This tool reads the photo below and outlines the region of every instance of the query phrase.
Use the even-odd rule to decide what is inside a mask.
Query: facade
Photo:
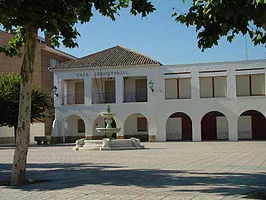
[[[72,61],[71,61],[62,64],[49,69],[54,73],[54,81],[58,92],[55,98],[55,120],[53,124],[53,137],[59,141],[72,142],[79,138],[98,139],[105,137],[96,132],[95,127],[104,127],[104,119],[100,118],[99,113],[105,111],[108,104],[116,115],[112,126],[122,128],[115,138],[125,138],[136,137],[144,141],[193,141],[226,140],[232,141],[243,140],[266,140],[266,117],[265,76],[266,60],[193,64],[164,66],[157,61],[123,47],[118,46]]]
[[[33,85],[38,86],[44,89],[53,91],[52,90],[54,86],[53,81],[53,74],[47,69],[50,67],[58,64],[63,62],[75,59],[75,57],[55,49],[50,46],[48,41],[42,38],[38,38],[38,41],[36,47],[35,59],[34,64],[33,81]],[[4,72],[6,74],[11,73],[15,73],[20,74],[20,69],[22,62],[23,57],[9,57],[4,54],[0,54],[0,72]],[[35,124],[31,126],[32,131],[31,132],[31,141],[33,141],[33,135],[51,135],[53,116],[49,116],[44,124],[40,123]],[[0,127],[0,143],[10,143],[14,141],[13,129],[5,127]],[[8,44],[8,42],[12,35],[6,32],[0,30],[0,46],[4,46]]]

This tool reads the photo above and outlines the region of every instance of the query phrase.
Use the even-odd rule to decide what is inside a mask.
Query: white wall
[[[212,111],[218,111],[224,114],[228,120],[229,133],[229,137],[231,141],[237,140],[237,121],[240,114],[247,110],[257,110],[266,115],[265,96],[241,97],[237,97],[235,91],[237,81],[235,81],[236,75],[245,75],[254,74],[252,68],[256,68],[256,74],[265,74],[266,59],[257,61],[232,62],[216,63],[206,63],[186,65],[179,65],[156,67],[149,66],[133,67],[129,66],[122,68],[110,70],[125,70],[126,74],[115,75],[114,78],[133,79],[143,76],[154,82],[154,93],[148,87],[148,102],[138,102],[124,103],[121,101],[111,105],[112,111],[116,112],[119,125],[122,129],[121,134],[125,131],[123,127],[128,116],[134,113],[143,113],[147,118],[149,125],[149,135],[156,135],[159,141],[165,141],[166,137],[166,125],[168,117],[174,112],[182,112],[187,114],[192,119],[193,141],[201,141],[200,128],[201,130],[200,121],[205,114]],[[56,108],[56,118],[61,124],[70,111],[81,113],[89,130],[88,134],[94,131],[92,125],[96,117],[102,112],[106,110],[106,104],[92,104],[88,103],[85,105],[58,105]],[[227,81],[227,90],[229,91],[227,97],[213,98],[207,98],[201,99],[199,93],[199,81],[202,76],[206,77],[206,73],[199,73],[203,71],[208,71],[208,76],[213,77],[214,75],[226,77]],[[171,78],[175,79],[186,78],[191,78],[192,88],[191,86],[192,99],[179,99],[165,100],[165,90],[164,79],[169,79]],[[59,79],[64,80],[76,77],[76,74],[82,70],[65,71],[57,71],[56,74]],[[130,86],[135,87],[135,83],[130,83],[125,81],[125,91],[129,90]],[[93,71],[88,70],[83,70],[88,73],[90,78],[94,78]],[[110,68],[103,68],[101,72],[109,72]],[[221,127],[223,126],[218,124],[218,132],[222,132]],[[63,134],[58,127],[59,133],[54,134],[59,136]],[[213,70],[217,72],[212,73]]]
[[[45,124],[43,123],[34,123],[30,125],[30,143],[35,143],[34,138],[36,136],[45,136]],[[14,129],[12,126],[11,128],[7,127],[0,127],[0,137],[14,137]]]
[[[45,123],[33,123],[32,125],[31,123],[30,130],[30,143],[35,143],[34,138],[36,136],[45,136]]]
[[[182,140],[182,118],[170,118],[167,120],[166,129],[166,139],[169,140]]]
[[[7,127],[3,126],[5,127],[0,127],[0,137],[14,137],[14,129],[12,126],[11,128]]]

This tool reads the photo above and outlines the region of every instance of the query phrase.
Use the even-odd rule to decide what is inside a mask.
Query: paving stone
[[[29,148],[28,159],[27,177],[34,180],[45,180],[49,181],[17,188],[13,188],[5,186],[0,186],[0,200],[23,199],[28,200],[61,199],[65,200],[72,199],[112,199],[157,200],[191,199],[195,200],[200,199],[221,199],[226,200],[235,199],[248,198],[248,193],[265,187],[266,177],[266,141],[247,141],[245,142],[180,142],[158,143],[143,143],[148,149],[137,151],[107,151],[103,152],[91,151],[72,151],[73,145],[39,146],[33,146]],[[14,148],[0,147],[0,182],[10,178]]]

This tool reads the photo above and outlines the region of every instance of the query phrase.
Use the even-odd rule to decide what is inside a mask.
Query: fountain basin
[[[146,148],[144,146],[140,144],[140,140],[132,137],[133,138],[127,139],[112,139],[106,138],[102,140],[89,140],[81,139],[76,141],[76,147],[73,148],[73,150],[97,150],[101,151],[116,150],[133,150],[142,149]]]
[[[111,138],[113,134],[119,133],[118,132],[122,129],[120,128],[96,128],[96,131],[105,135],[106,137]]]

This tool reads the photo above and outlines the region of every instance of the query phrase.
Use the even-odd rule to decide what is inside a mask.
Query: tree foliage
[[[72,48],[78,46],[77,42],[75,41],[79,33],[75,27],[76,22],[82,24],[90,21],[93,16],[93,12],[98,12],[104,16],[108,17],[115,21],[116,16],[121,8],[131,7],[130,10],[131,14],[135,15],[140,14],[143,18],[155,10],[154,6],[147,0],[72,0],[44,0],[46,1],[38,0],[0,0],[0,22],[6,30],[17,33],[17,35],[10,41],[9,46],[0,48],[0,51],[10,55],[15,55],[15,50],[25,42],[21,39],[25,38],[26,26],[31,26],[42,31],[45,31],[51,35],[51,41],[53,45],[58,46],[61,39],[64,46]],[[14,30],[14,27],[20,29]]]
[[[198,47],[203,50],[207,48],[211,48],[215,45],[218,45],[218,41],[221,37],[225,36],[230,43],[233,40],[237,34],[241,33],[250,37],[255,45],[260,44],[266,44],[266,0],[198,0],[193,0],[192,6],[190,7],[188,12],[186,14],[174,12],[173,16],[177,22],[179,22],[188,26],[195,26],[198,33]]]
[[[14,74],[4,75],[3,72],[0,76],[0,113],[4,113],[0,117],[0,126],[17,127],[19,107],[20,82],[20,76]],[[31,97],[32,102],[31,103],[31,122],[39,122],[44,120],[47,111],[51,110],[51,98],[49,92],[38,87],[33,87]]]

